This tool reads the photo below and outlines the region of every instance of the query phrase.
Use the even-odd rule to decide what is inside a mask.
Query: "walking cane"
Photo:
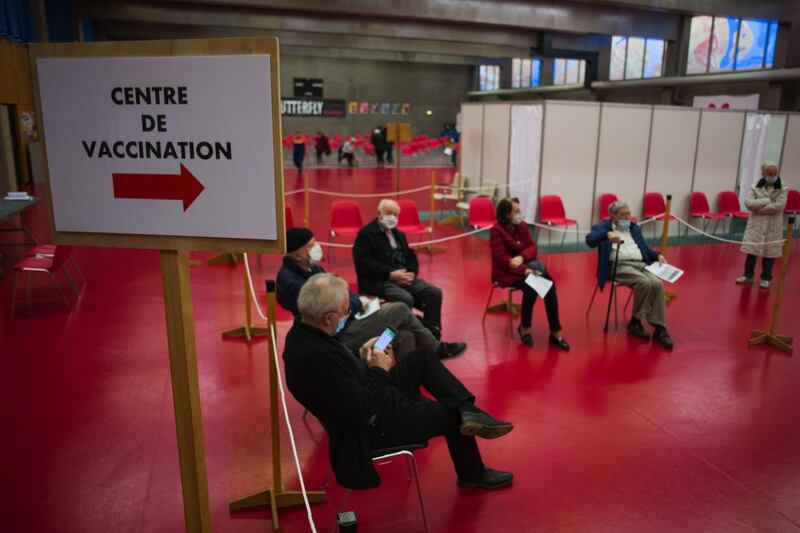
[[[604,332],[608,332],[608,327],[610,315],[611,308],[614,297],[616,285],[615,283],[617,270],[619,251],[619,247],[623,242],[621,239],[617,244],[617,253],[616,253],[613,265],[611,281],[611,287],[604,328]]]

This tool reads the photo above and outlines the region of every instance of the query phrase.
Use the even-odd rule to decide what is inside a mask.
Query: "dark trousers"
[[[772,272],[775,260],[775,258],[762,257],[762,270],[761,279],[768,281],[772,280]],[[747,254],[745,263],[744,276],[748,278],[753,278],[755,273],[755,269],[757,258],[757,256],[752,254]]]
[[[325,152],[318,150],[316,150],[317,163],[319,164],[323,163],[323,153]]]
[[[416,308],[423,311],[425,320],[433,323],[441,328],[441,309],[443,296],[441,289],[417,277],[409,286],[401,286],[389,281],[385,282],[382,288],[382,294],[377,295],[389,301],[397,301],[405,303],[410,308]]]
[[[394,384],[403,394],[394,396],[398,400],[386,406],[379,414],[370,436],[371,446],[375,449],[426,442],[433,437],[443,435],[446,439],[450,455],[459,478],[463,480],[473,479],[482,473],[484,466],[475,438],[462,435],[459,430],[461,425],[460,410],[474,403],[475,398],[464,386],[441,362],[432,349],[418,347],[397,363],[390,371]],[[424,387],[437,401],[432,401],[420,395],[420,387]]]
[[[384,165],[384,151],[382,150],[376,150],[375,153],[377,159],[377,163],[380,167]]]
[[[531,327],[532,321],[532,315],[534,304],[538,296],[534,289],[527,285],[523,278],[513,286],[522,290],[523,295],[521,307],[521,325],[526,328]],[[549,328],[551,332],[561,331],[562,327],[559,318],[557,290],[555,282],[548,292],[544,299]],[[545,273],[541,277],[552,280],[549,274]]]

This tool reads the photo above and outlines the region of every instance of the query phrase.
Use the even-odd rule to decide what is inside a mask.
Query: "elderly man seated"
[[[363,311],[369,300],[349,291],[350,308],[347,315],[338,326],[335,334],[340,341],[352,348],[358,347],[369,338],[379,335],[388,325],[399,331],[395,343],[395,351],[401,358],[416,345],[430,348],[442,359],[453,357],[463,352],[466,348],[466,344],[440,342],[403,303],[390,303],[383,306],[371,315],[359,319],[357,315]],[[277,299],[281,306],[298,316],[297,298],[302,287],[312,275],[325,272],[319,264],[323,254],[321,246],[315,241],[313,233],[305,228],[291,228],[286,232],[287,252],[277,276]]]
[[[460,486],[493,489],[508,485],[513,479],[512,473],[492,470],[483,464],[475,436],[489,439],[503,436],[513,429],[513,424],[495,419],[474,405],[475,397],[444,366],[429,348],[417,348],[396,362],[391,349],[381,350],[373,348],[374,338],[363,344],[357,353],[338,341],[334,335],[341,321],[349,316],[350,302],[346,282],[330,274],[315,274],[303,285],[297,301],[300,317],[288,332],[283,353],[287,386],[297,400],[318,418],[329,435],[331,465],[339,483],[347,488],[364,489],[377,486],[380,481],[371,461],[370,450],[425,442],[433,436],[444,435]],[[437,400],[430,400],[419,393],[422,386]]]
[[[399,203],[388,199],[382,199],[378,206],[378,217],[366,225],[359,231],[353,247],[353,255],[360,291],[370,294],[374,294],[389,301],[399,301],[411,308],[415,307],[423,312],[423,321],[438,337],[441,333],[442,290],[418,277],[418,263],[416,253],[409,247],[405,234],[396,228],[400,211]]]
[[[624,201],[616,201],[609,206],[610,220],[597,223],[586,237],[586,244],[592,248],[599,246],[598,285],[601,290],[612,273],[613,264],[617,255],[619,256],[615,281],[634,289],[634,302],[632,318],[627,326],[628,332],[637,337],[649,340],[650,336],[640,321],[647,320],[655,329],[652,338],[658,344],[667,349],[673,349],[673,342],[665,328],[666,308],[663,285],[660,279],[644,268],[657,260],[662,263],[666,261],[662,255],[648,247],[637,224],[631,221],[631,212],[629,207]]]

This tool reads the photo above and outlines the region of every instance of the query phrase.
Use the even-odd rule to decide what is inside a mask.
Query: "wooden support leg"
[[[190,532],[210,532],[211,528],[199,392],[192,304],[187,253],[175,250],[161,250],[161,260],[171,375],[186,530]]]

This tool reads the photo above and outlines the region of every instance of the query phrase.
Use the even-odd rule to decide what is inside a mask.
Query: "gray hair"
[[[611,203],[608,208],[609,215],[614,216],[616,215],[620,208],[625,207],[629,207],[627,203],[621,200],[618,200]]]
[[[397,207],[398,211],[400,209],[399,205],[395,200],[389,199],[382,199],[379,203],[377,209],[380,213],[383,209],[385,207],[393,205],[393,206]]]
[[[778,164],[772,161],[764,161],[761,166],[761,172],[765,171],[769,168],[774,167],[777,171],[778,169]]]
[[[303,319],[318,322],[322,321],[327,313],[339,312],[342,304],[343,294],[347,292],[348,286],[344,280],[330,273],[319,273],[309,278],[300,290],[297,303],[300,314]]]

